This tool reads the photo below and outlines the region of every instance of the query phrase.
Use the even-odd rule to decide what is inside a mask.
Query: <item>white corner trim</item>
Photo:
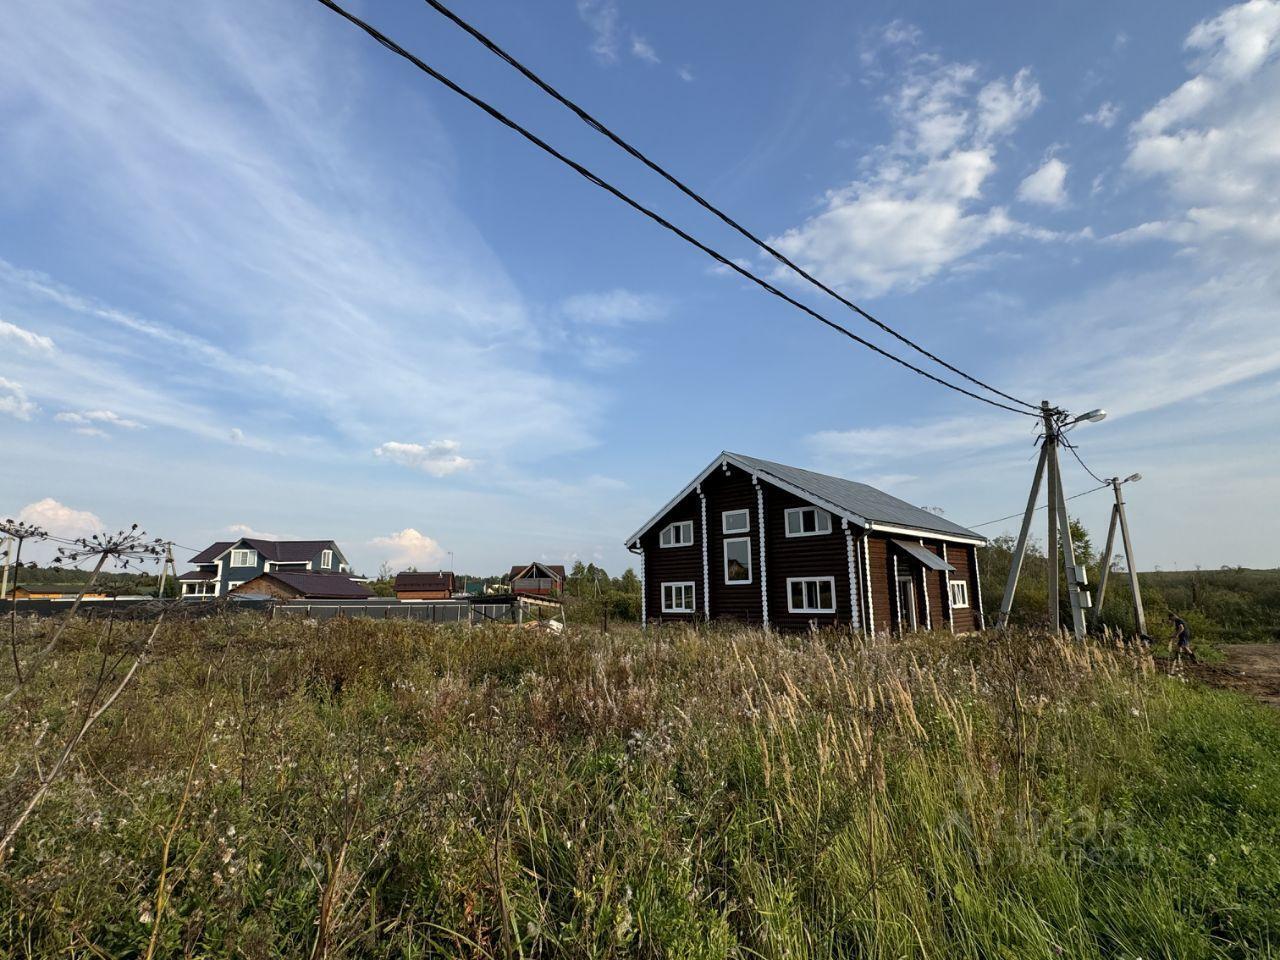
[[[700,508],[702,535],[703,610],[705,619],[709,621],[711,616],[709,567],[707,514],[706,497],[699,483],[697,490],[700,500]]]
[[[863,533],[861,537],[863,568],[863,577],[866,589],[867,625],[867,631],[868,635],[874,636],[876,629],[874,614],[874,604],[872,584],[872,574],[869,550],[869,534]]]
[[[752,475],[752,482],[757,494],[757,507],[759,538],[760,572],[760,580],[762,611],[762,623],[766,633],[769,629],[769,615],[767,586],[766,533],[764,498],[763,489],[755,475]]]
[[[846,521],[842,521],[846,543],[847,560],[850,591],[850,603],[851,617],[850,622],[854,629],[858,629],[860,625],[856,568],[853,535]]]
[[[645,553],[643,548],[639,548],[639,554],[640,576],[642,589],[641,592],[641,623],[642,629],[647,628],[647,585],[645,561]]]

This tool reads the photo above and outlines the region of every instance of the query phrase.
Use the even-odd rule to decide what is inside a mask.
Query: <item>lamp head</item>
[[[1107,415],[1105,409],[1098,408],[1089,411],[1075,418],[1077,422],[1098,422],[1104,420]]]
[[[1141,473],[1135,472],[1127,477],[1122,481],[1124,483],[1141,481],[1142,477]]]

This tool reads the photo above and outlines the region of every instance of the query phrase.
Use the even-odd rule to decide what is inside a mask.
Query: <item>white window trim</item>
[[[661,582],[660,591],[661,604],[663,613],[686,613],[691,614],[696,612],[696,581],[680,581],[678,582]],[[677,608],[668,605],[667,587],[677,587],[681,588],[688,587],[692,595],[692,605],[688,608],[683,607]]]
[[[228,566],[234,568],[256,567],[258,554],[256,550],[249,548],[236,548],[229,552]],[[249,562],[241,563],[236,562],[237,554],[249,557]]]
[[[321,560],[320,565],[322,569],[331,569],[333,562],[333,551],[327,549],[321,552]]]
[[[784,533],[787,538],[793,538],[829,535],[833,529],[833,525],[831,521],[832,514],[823,508],[814,506],[787,508],[784,513]],[[794,514],[801,514],[806,511],[815,511],[815,526],[817,526],[817,517],[826,516],[826,530],[791,532],[790,516]]]
[[[247,581],[229,581],[227,587],[227,591],[229,592]]]
[[[754,583],[754,563],[752,555],[751,542],[750,536],[725,538],[723,541],[722,560],[724,584],[728,586],[746,586]],[[744,580],[730,580],[728,574],[728,548],[731,543],[745,542],[748,546],[747,555],[747,567],[748,577]]]
[[[737,510],[731,510],[722,512],[722,533],[736,535],[750,533],[751,528],[750,517],[751,512],[750,509],[741,509]],[[729,518],[738,515],[742,515],[746,521],[746,525],[740,528],[732,529],[729,528]]]
[[[786,587],[788,613],[834,614],[837,612],[838,602],[836,595],[835,576],[827,576],[825,577],[795,577],[787,578]],[[797,582],[808,583],[826,582],[831,585],[832,608],[828,609],[805,607],[795,607],[792,603],[792,585]]]
[[[970,607],[968,592],[968,583],[963,580],[948,580],[949,599],[952,607],[958,609]],[[963,600],[956,599],[955,588],[960,587],[963,594]]]
[[[659,544],[661,548],[678,548],[690,546],[694,543],[694,522],[691,520],[673,522],[664,527],[659,536]],[[671,543],[664,542],[666,539],[667,532],[677,527],[682,528],[688,527],[688,539],[677,543],[673,542]]]

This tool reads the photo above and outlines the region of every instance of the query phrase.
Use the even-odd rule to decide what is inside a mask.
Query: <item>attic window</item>
[[[321,554],[321,558],[320,565],[322,569],[327,569],[331,568],[333,560],[333,550],[324,550]]]
[[[693,544],[693,520],[672,523],[663,529],[660,538],[660,547],[678,547]]]
[[[814,507],[789,508],[785,512],[785,519],[786,537],[792,537],[813,536],[831,533],[831,516],[827,511]]]
[[[243,567],[257,567],[257,554],[255,550],[249,549],[236,549],[231,551],[230,558],[230,567],[234,568]]]
[[[745,509],[722,512],[722,529],[725,534],[750,532],[750,511]]]

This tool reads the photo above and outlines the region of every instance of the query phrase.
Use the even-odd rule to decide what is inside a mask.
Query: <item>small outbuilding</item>
[[[291,570],[274,570],[248,580],[232,589],[229,594],[243,596],[247,595],[268,596],[283,600],[314,600],[337,599],[354,600],[370,598],[373,594],[366,584],[360,582],[345,574],[297,571]]]
[[[510,588],[512,593],[521,595],[544,596],[557,596],[562,593],[565,579],[565,567],[561,565],[534,562],[530,564],[512,567],[509,573]]]
[[[398,600],[427,600],[450,599],[455,591],[455,579],[453,571],[437,571],[433,572],[403,572],[396,575],[394,582],[394,589]]]

